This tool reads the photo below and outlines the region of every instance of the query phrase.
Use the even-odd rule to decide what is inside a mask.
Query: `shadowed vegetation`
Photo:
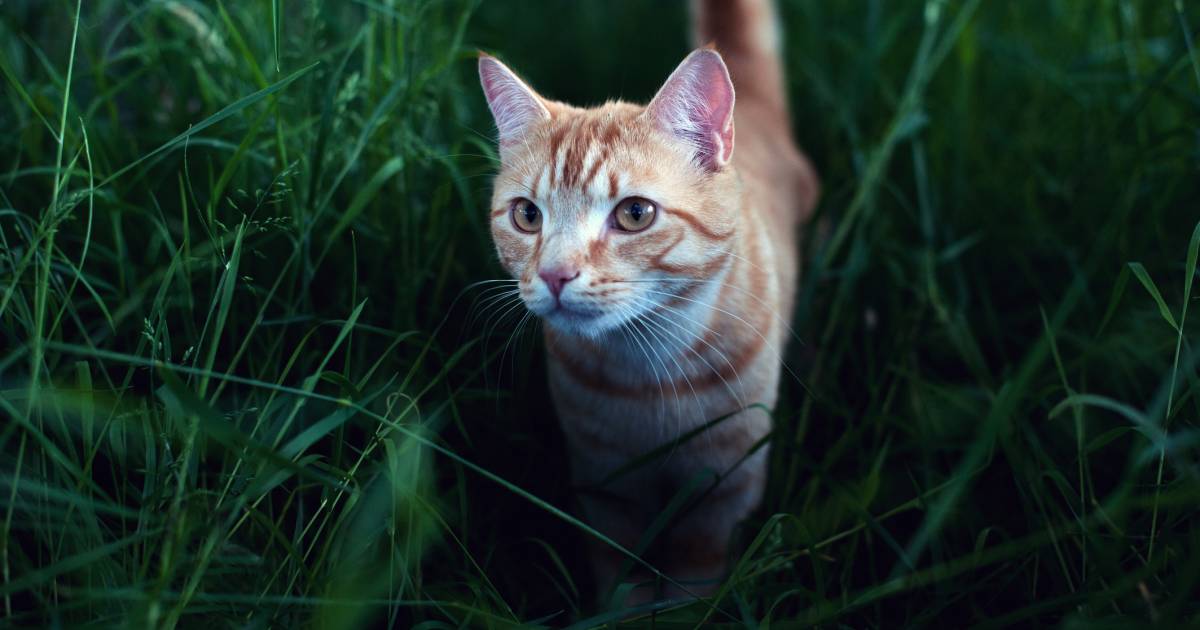
[[[444,627],[631,623],[899,627],[1037,624],[1079,627],[1200,624],[1200,386],[1196,276],[1200,229],[1200,7],[1169,1],[790,0],[781,3],[796,134],[822,175],[824,237],[809,229],[802,286],[775,431],[766,504],[742,529],[737,566],[716,599],[616,612],[594,590],[582,549],[592,532],[575,518],[560,434],[548,403],[537,323],[484,281],[501,277],[486,227],[494,132],[475,78],[475,50],[493,51],[549,97],[587,105],[615,97],[645,101],[689,49],[685,6],[676,3],[428,0],[256,0],[252,2],[10,0],[0,4],[0,580],[0,612],[8,625],[39,627]],[[667,525],[689,498],[682,495],[660,519]]]

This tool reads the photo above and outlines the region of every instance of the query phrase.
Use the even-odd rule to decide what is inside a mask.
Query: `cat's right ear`
[[[693,52],[681,62],[647,107],[646,114],[656,120],[660,127],[690,145],[696,162],[711,170],[718,170],[730,161],[734,143],[734,88],[727,68],[719,53],[711,49],[700,49]]]
[[[499,132],[499,141],[501,145],[510,144],[519,140],[533,124],[551,119],[551,115],[540,96],[507,67],[494,57],[481,52],[478,64],[481,84]]]

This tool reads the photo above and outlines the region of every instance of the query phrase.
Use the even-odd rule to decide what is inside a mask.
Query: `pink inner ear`
[[[479,58],[479,71],[481,84],[499,132],[499,139],[502,144],[515,141],[524,133],[530,124],[538,120],[549,118],[549,114],[538,95],[504,65],[495,58],[486,55]]]
[[[697,50],[687,57],[672,74],[647,108],[663,127],[692,146],[698,163],[714,170],[728,162],[732,153],[734,136],[733,125],[734,89],[725,65],[719,54],[711,50]]]

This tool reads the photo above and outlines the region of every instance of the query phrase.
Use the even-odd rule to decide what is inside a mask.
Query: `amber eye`
[[[644,230],[652,224],[656,215],[656,207],[654,203],[646,199],[638,197],[631,197],[620,202],[614,210],[614,217],[617,228],[629,232],[638,232]]]
[[[513,204],[511,212],[512,221],[515,227],[522,232],[533,233],[539,232],[542,224],[542,214],[538,207],[528,200],[524,199],[519,199]]]

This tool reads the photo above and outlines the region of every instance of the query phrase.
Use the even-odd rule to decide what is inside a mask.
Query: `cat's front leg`
[[[673,581],[665,586],[664,596],[669,599],[711,596],[716,592],[729,569],[729,564],[736,554],[733,535],[736,526],[756,508],[764,492],[766,476],[766,449],[750,457],[716,486],[669,531],[663,546],[663,570]]]
[[[596,582],[595,591],[598,605],[602,607],[613,606],[626,608],[654,601],[655,592],[652,575],[642,566],[620,550],[605,542],[594,537],[588,537],[588,550]],[[579,497],[588,525],[627,550],[634,551],[648,520],[645,510],[633,501],[618,495],[599,492],[582,492]],[[619,586],[618,582],[638,585],[627,592],[620,602],[611,601]]]

